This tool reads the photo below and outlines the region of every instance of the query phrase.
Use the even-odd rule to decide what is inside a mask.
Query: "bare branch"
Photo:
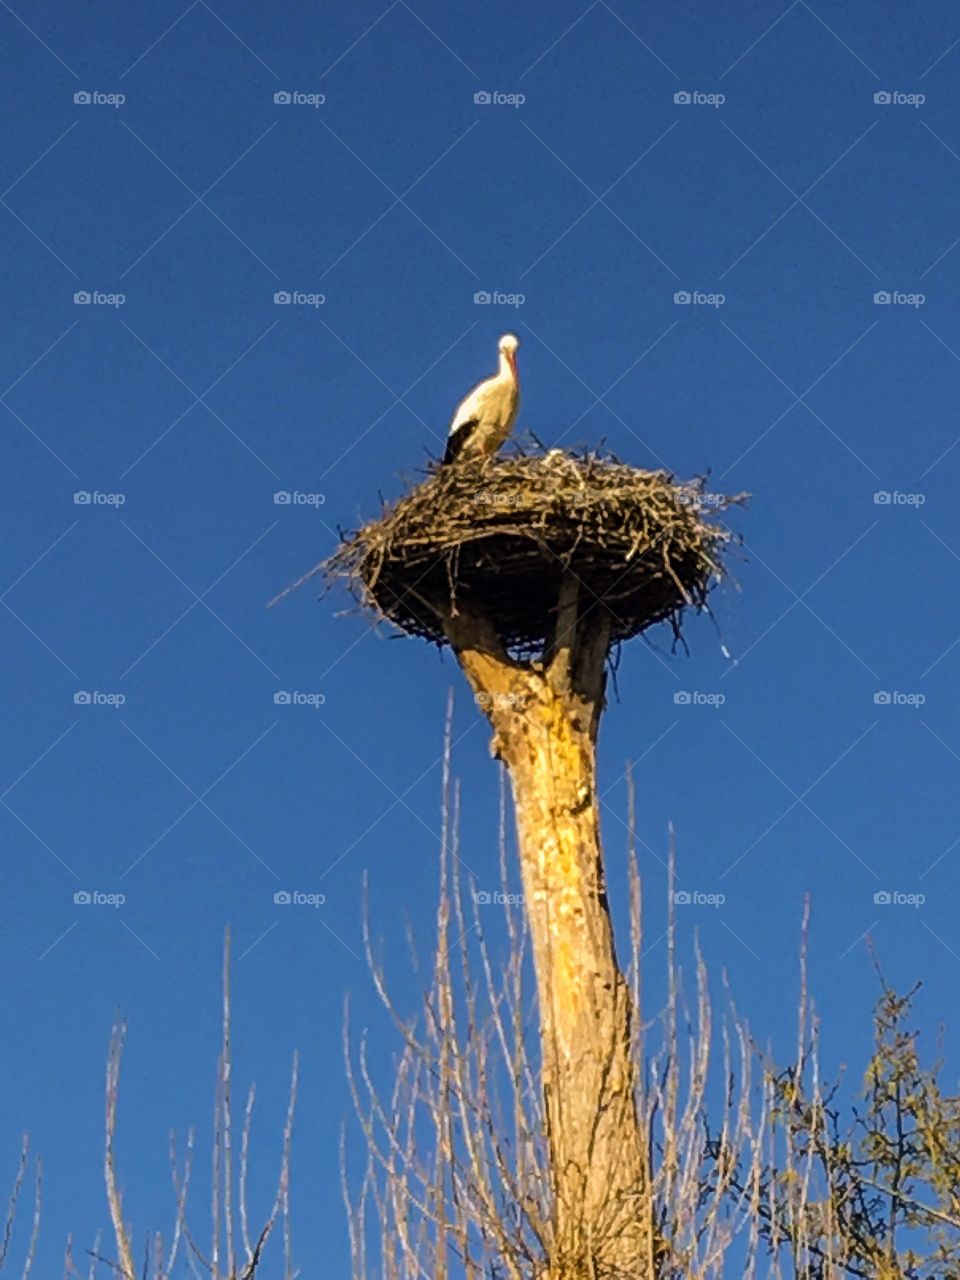
[[[122,1021],[118,1020],[114,1023],[108,1055],[106,1080],[105,1149],[104,1163],[107,1198],[119,1260],[116,1267],[126,1280],[134,1280],[136,1275],[129,1236],[123,1219],[122,1199],[117,1187],[114,1147],[120,1066],[126,1027]]]

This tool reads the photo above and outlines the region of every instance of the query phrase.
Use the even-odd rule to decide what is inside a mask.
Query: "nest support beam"
[[[554,1190],[555,1234],[547,1280],[570,1280],[574,1277],[653,1277],[656,1271],[646,1142],[636,1109],[633,1041],[635,1010],[616,956],[604,881],[596,784],[596,737],[604,700],[605,668],[610,632],[609,618],[570,573],[562,580],[543,658],[527,662],[512,658],[487,617],[480,610],[445,614],[444,631],[493,729],[492,750],[509,771],[514,798],[524,896],[533,945],[542,1035],[542,1078]]]

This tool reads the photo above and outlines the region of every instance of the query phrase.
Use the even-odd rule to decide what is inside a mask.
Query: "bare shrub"
[[[651,1164],[645,1197],[635,1205],[637,1218],[655,1224],[645,1274],[668,1280],[718,1280],[725,1276],[835,1280],[847,1276],[894,1280],[953,1280],[960,1275],[960,1098],[943,1094],[938,1083],[939,1066],[921,1067],[916,1032],[906,1026],[911,996],[900,996],[884,983],[874,1016],[875,1050],[847,1123],[837,1098],[841,1083],[825,1083],[820,1066],[819,1025],[806,980],[808,908],[803,915],[796,1058],[784,1068],[756,1044],[725,983],[724,1012],[715,1026],[706,965],[697,949],[692,1002],[685,995],[672,906],[674,853],[671,836],[666,1007],[650,1024],[635,1021],[636,1104],[649,1137]],[[500,956],[486,937],[476,886],[462,881],[457,830],[458,802],[447,750],[436,946],[421,1009],[412,1019],[398,1010],[367,930],[367,955],[376,988],[400,1035],[394,1085],[387,1094],[379,1090],[363,1038],[346,1048],[352,1092],[368,1150],[365,1174],[353,1187],[345,1175],[355,1280],[439,1280],[462,1276],[469,1280],[627,1280],[628,1272],[575,1270],[557,1233],[558,1214],[540,1077],[538,1024],[530,984],[528,925],[507,879],[506,796],[501,790],[499,842],[505,945]],[[634,1009],[641,1013],[641,973],[645,947],[638,862],[633,846],[629,851],[631,938],[628,977]]]

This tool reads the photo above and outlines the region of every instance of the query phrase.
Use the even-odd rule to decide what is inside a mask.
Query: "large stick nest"
[[[561,579],[569,571],[580,581],[580,614],[609,615],[611,643],[628,639],[659,622],[670,622],[677,636],[685,608],[704,609],[709,589],[722,575],[722,555],[733,535],[707,515],[737,500],[706,493],[704,480],[684,485],[666,473],[641,470],[593,452],[575,455],[553,450],[544,455],[503,457],[438,469],[374,521],[345,536],[337,552],[314,571],[347,581],[357,598],[407,633],[446,644],[442,617],[461,610],[483,612],[511,652],[541,653],[553,626]]]

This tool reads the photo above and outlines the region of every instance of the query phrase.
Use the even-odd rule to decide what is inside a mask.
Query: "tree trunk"
[[[508,768],[514,796],[525,906],[531,930],[542,1034],[542,1079],[554,1191],[555,1234],[547,1280],[650,1278],[656,1274],[646,1144],[636,1110],[632,1035],[634,1016],[629,990],[617,962],[605,886],[599,832],[595,745],[602,708],[609,625],[595,610],[578,608],[576,580],[568,575],[561,589],[553,637],[541,662],[511,660],[487,620],[475,613],[446,617],[447,636],[494,730],[492,749]]]

